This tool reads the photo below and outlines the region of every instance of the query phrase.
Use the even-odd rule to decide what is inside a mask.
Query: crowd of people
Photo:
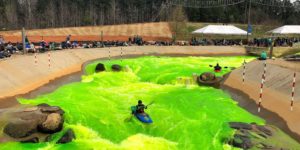
[[[10,50],[7,50],[5,46],[5,42],[3,36],[0,36],[0,59],[8,57],[12,56],[11,55],[9,51]],[[7,48],[10,49],[11,49],[11,45],[9,44],[7,44]]]
[[[300,42],[300,38],[278,38],[280,37],[276,38],[272,41],[272,39],[270,38],[254,38],[254,39],[250,41],[248,45],[250,46],[263,47],[267,47],[271,46],[272,42],[274,47],[294,47],[292,46],[296,43],[299,43]]]
[[[248,42],[247,40],[233,39],[198,39],[194,37],[190,40],[190,41],[189,45],[198,46],[200,45],[204,46],[208,45],[221,46],[226,46],[241,45],[245,45],[259,47],[270,47],[273,42],[273,44],[274,47],[294,47],[292,46],[296,43],[300,43],[300,38],[275,38],[272,42],[272,39],[270,38],[255,38],[251,40]]]
[[[219,46],[228,46],[239,45],[243,45],[244,41],[239,39],[198,39],[194,37],[193,37],[190,42],[190,45],[197,46],[201,45],[204,46],[210,45]]]
[[[43,40],[39,42],[30,42],[26,36],[25,40],[25,44],[26,52],[32,53],[39,52],[45,52],[49,50],[60,50],[64,49],[85,48],[93,48],[112,47],[123,46],[140,45],[138,46],[147,45],[167,46],[174,45],[181,45],[202,46],[212,45],[217,46],[225,46],[244,45],[260,47],[268,47],[272,44],[272,40],[269,38],[255,38],[248,43],[247,40],[231,39],[201,39],[193,37],[190,41],[179,41],[175,42],[165,41],[144,41],[142,37],[137,35],[128,38],[128,41],[72,41],[72,36],[68,35],[65,41],[61,42],[47,42]],[[10,57],[13,53],[23,52],[23,43],[18,43],[5,42],[3,36],[0,36],[0,59],[3,58]],[[278,46],[292,46],[296,43],[300,43],[300,38],[276,38],[273,43],[275,47]]]
[[[157,45],[161,46],[170,45],[170,42],[163,41],[145,42],[141,36],[136,35],[132,37],[129,37],[128,41],[117,41],[119,40],[111,41],[72,41],[72,36],[68,34],[65,41],[61,42],[47,42],[43,40],[39,42],[30,42],[28,38],[29,37],[25,37],[25,51],[29,53],[34,53],[39,52],[43,53],[49,50],[61,50],[65,49],[86,48],[92,48],[113,47],[124,46],[139,45],[139,46],[146,45]],[[23,52],[23,45],[24,44],[16,42],[18,43],[5,42],[3,37],[1,35],[0,37],[0,58],[4,58],[9,57],[14,53]]]
[[[65,49],[84,48],[96,48],[109,47],[124,46],[128,46],[133,44],[138,45],[142,45],[145,43],[140,36],[135,36],[132,41],[129,40],[128,42],[124,41],[75,41],[71,41],[71,35],[68,35],[65,41],[61,42],[47,42],[43,40],[39,42],[30,42],[28,38],[29,37],[25,37],[25,51],[29,53],[33,53],[40,52],[42,53],[51,50],[61,50]],[[0,59],[9,57],[13,54],[23,52],[23,44],[18,42],[17,43],[5,42],[4,37],[0,35]]]

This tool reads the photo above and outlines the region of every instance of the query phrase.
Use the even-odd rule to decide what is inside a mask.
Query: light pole
[[[273,41],[274,43],[274,35],[272,34],[270,41],[270,45],[271,43],[270,48],[270,52],[269,59],[272,59],[273,57],[273,52],[274,46]]]
[[[251,29],[249,29],[251,25],[251,0],[248,0],[249,4],[248,13],[248,21],[247,34],[247,40],[249,43],[249,33],[250,35],[249,30]]]

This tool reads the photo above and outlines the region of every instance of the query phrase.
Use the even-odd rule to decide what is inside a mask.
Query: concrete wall
[[[300,135],[300,118],[299,120],[300,112],[300,63],[294,62],[287,62],[283,60],[278,59],[276,60],[268,60],[267,63],[266,80],[264,85],[262,101],[262,106],[268,110],[277,114],[286,121],[287,124],[290,130]],[[263,71],[264,61],[254,61],[247,64],[246,67],[245,83],[243,85],[242,80],[243,69],[242,67],[233,71],[229,76],[224,83],[226,85],[249,96],[255,103],[259,103],[258,102],[260,91],[260,87]],[[296,72],[298,75],[296,82],[295,94],[294,109],[292,112],[290,109],[291,99],[292,85],[294,72]],[[263,111],[257,114],[264,113],[268,113]],[[281,122],[283,124],[286,122]]]
[[[11,58],[4,60],[0,60],[0,99],[26,93],[43,85],[56,78],[69,74],[80,71],[82,64],[90,60],[108,57],[109,55],[108,51],[111,50],[110,57],[116,56],[120,56],[121,52],[121,47],[116,47],[112,48],[92,49],[79,49],[56,51],[51,51],[51,68],[48,67],[48,53],[38,54],[37,55],[38,64],[35,64],[35,57],[33,54],[23,55],[15,55]],[[211,46],[203,47],[178,47],[174,46],[166,47],[144,46],[142,47],[122,47],[123,55],[135,55],[168,54],[175,54],[182,55],[180,54],[195,55],[244,55],[246,50],[242,47],[209,47]]]

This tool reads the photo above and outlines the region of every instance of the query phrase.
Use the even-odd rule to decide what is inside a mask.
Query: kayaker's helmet
[[[138,104],[142,104],[142,101],[140,100],[138,100]]]

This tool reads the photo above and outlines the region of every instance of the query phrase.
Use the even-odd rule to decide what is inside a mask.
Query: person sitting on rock
[[[222,69],[222,68],[217,62],[217,64],[214,68],[215,73],[216,72],[220,72]]]
[[[144,110],[147,109],[147,105],[146,107],[140,99],[138,102],[138,105],[136,107],[136,112],[139,113],[144,113]]]

